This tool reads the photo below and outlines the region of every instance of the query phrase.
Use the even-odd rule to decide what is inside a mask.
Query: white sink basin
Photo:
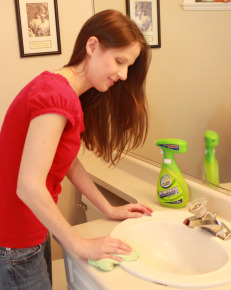
[[[231,241],[223,241],[202,229],[193,229],[189,228],[183,224],[184,219],[192,215],[185,211],[172,210],[153,212],[152,218],[145,216],[138,219],[130,219],[122,222],[112,231],[111,236],[122,240],[133,247],[140,255],[139,259],[134,262],[124,262],[120,263],[121,267],[132,274],[148,281],[179,288],[206,288],[218,286],[231,282]]]

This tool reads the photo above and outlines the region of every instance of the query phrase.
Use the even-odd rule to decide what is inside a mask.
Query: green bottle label
[[[166,203],[175,204],[179,204],[183,202],[183,198],[182,200],[183,195],[182,190],[179,184],[175,179],[170,173],[167,173],[163,175],[160,180],[160,186],[158,192],[159,197]]]

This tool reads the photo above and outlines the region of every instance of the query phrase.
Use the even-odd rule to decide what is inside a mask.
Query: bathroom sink
[[[155,211],[151,217],[146,216],[136,219],[129,219],[122,222],[112,231],[111,236],[122,240],[136,250],[139,254],[139,259],[134,262],[123,262],[119,264],[123,269],[136,276],[148,281],[179,288],[195,288],[199,289],[213,287],[231,283],[231,241],[224,241],[219,239],[208,232],[200,228],[191,229],[184,225],[183,221],[190,216],[189,212],[178,210]]]

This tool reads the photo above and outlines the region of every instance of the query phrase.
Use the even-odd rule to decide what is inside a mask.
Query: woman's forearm
[[[72,164],[69,170],[67,175],[71,182],[76,186],[79,191],[83,194],[103,213],[108,217],[112,219],[118,219],[122,220],[123,219],[140,217],[144,214],[151,215],[152,209],[148,206],[140,204],[129,204],[122,206],[115,207],[111,205],[95,185],[83,167],[80,161],[76,158]]]
[[[107,216],[110,216],[110,212],[112,208],[112,207],[105,197],[103,195],[98,189],[94,183],[91,178],[85,170],[83,166],[78,158],[76,158],[72,164],[68,172],[67,176],[74,186],[85,196],[104,214]]]

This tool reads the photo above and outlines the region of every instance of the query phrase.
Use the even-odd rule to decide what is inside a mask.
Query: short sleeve
[[[75,126],[77,121],[82,121],[83,115],[80,101],[76,94],[65,78],[60,75],[52,74],[45,74],[35,81],[28,94],[27,105],[27,113],[29,121],[38,116],[49,113],[54,113],[59,114],[64,116],[68,119],[72,126]]]

